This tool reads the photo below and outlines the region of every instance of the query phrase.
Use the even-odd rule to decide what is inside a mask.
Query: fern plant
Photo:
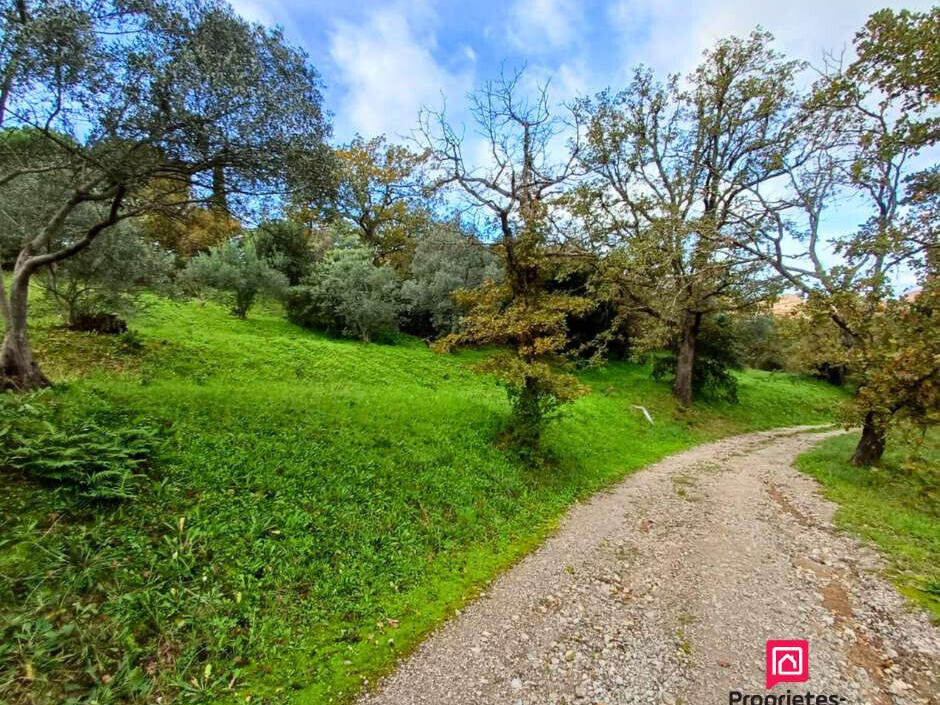
[[[19,471],[33,478],[60,486],[72,487],[82,497],[93,500],[118,500],[134,498],[144,469],[155,454],[160,441],[158,431],[154,428],[139,424],[123,426],[118,423],[105,426],[90,420],[75,424],[67,421],[56,423],[49,419],[53,411],[48,404],[37,403],[36,394],[29,398],[5,397],[0,407],[0,467]]]

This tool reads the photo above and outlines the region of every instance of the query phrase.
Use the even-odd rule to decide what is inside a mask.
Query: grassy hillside
[[[4,579],[0,586],[0,700],[23,701],[41,692],[54,702],[70,696],[101,702],[151,700],[158,694],[207,702],[341,702],[378,674],[502,569],[538,543],[572,502],[669,453],[718,436],[756,429],[828,421],[840,393],[823,383],[780,374],[742,373],[739,405],[702,403],[692,413],[678,413],[665,383],[650,381],[647,368],[624,362],[580,374],[594,392],[573,405],[546,436],[551,461],[541,468],[524,467],[492,442],[509,409],[501,387],[469,369],[473,356],[434,355],[422,342],[402,337],[393,346],[334,340],[299,329],[270,312],[238,321],[213,304],[156,302],[134,324],[137,335],[118,338],[64,332],[47,320],[35,327],[35,349],[48,375],[69,381],[34,402],[54,404],[62,418],[139,418],[164,429],[168,447],[138,500],[111,507],[93,507],[7,473],[0,477],[0,565]],[[656,421],[651,426],[633,404],[647,406]]]
[[[937,476],[940,471],[940,434],[932,433],[918,451],[919,460],[912,462],[910,447],[899,441],[890,443],[880,468],[857,468],[847,461],[858,438],[857,434],[832,438],[798,459],[798,467],[824,485],[826,496],[841,505],[836,514],[836,524],[876,546],[890,561],[890,575],[903,593],[932,612],[935,619],[940,621],[940,495],[937,488]]]

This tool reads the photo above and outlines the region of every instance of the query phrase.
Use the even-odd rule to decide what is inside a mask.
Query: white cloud
[[[552,84],[559,88],[559,96],[566,101],[588,93],[594,86],[595,79],[583,58],[579,57],[571,61],[560,64]]]
[[[235,11],[241,16],[247,19],[264,24],[269,25],[276,23],[276,14],[273,10],[274,4],[261,1],[262,0],[231,0],[231,4]]]
[[[436,45],[434,34],[429,30],[427,12],[415,17],[395,7],[372,11],[364,24],[338,22],[330,36],[330,56],[338,70],[340,96],[336,111],[343,115],[343,126],[351,133],[338,135],[342,140],[357,131],[367,136],[385,133],[392,137],[408,135],[416,126],[418,113],[422,106],[440,107],[442,94],[460,101],[472,86],[472,66],[467,66],[456,71],[440,65],[432,53]],[[464,64],[473,64],[465,52],[462,56]]]
[[[682,0],[617,0],[609,11],[612,26],[620,29],[623,57],[627,68],[643,62],[660,71],[687,71],[697,63],[703,51],[718,39],[732,34],[745,35],[759,25],[776,35],[778,48],[790,56],[820,65],[825,52],[839,52],[851,47],[852,38],[871,13],[886,6],[928,9],[932,3],[928,0],[909,0],[903,3],[880,0],[788,0],[784,2],[730,2],[726,0],[702,0],[692,3]]]
[[[296,39],[302,37],[301,29],[296,22],[296,13],[295,8],[291,6],[290,0],[229,0],[232,6],[238,14],[248,20],[268,26],[281,25],[288,34]]]
[[[578,38],[583,28],[583,22],[579,3],[575,0],[516,0],[509,12],[507,35],[511,42],[521,49],[532,54],[541,53],[569,46]]]

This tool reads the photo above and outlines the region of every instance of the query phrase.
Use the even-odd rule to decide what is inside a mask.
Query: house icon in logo
[[[770,689],[779,682],[805,682],[809,678],[808,655],[808,640],[769,640],[766,644],[766,689]]]
[[[774,652],[783,652],[780,656],[773,661],[773,665],[776,675],[796,675],[802,672],[801,666],[802,656],[800,652],[787,649],[775,649]]]

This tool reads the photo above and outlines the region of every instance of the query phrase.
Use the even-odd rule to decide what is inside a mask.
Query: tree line
[[[137,291],[167,286],[178,292],[210,290],[225,297],[236,315],[245,316],[259,293],[275,295],[295,323],[365,340],[400,327],[433,340],[436,350],[492,345],[485,369],[504,381],[513,407],[506,435],[517,447],[534,449],[552,412],[586,391],[566,367],[574,357],[655,353],[654,373],[671,378],[678,403],[689,406],[705,384],[734,388],[724,359],[728,320],[747,320],[784,291],[799,292],[804,302],[794,324],[808,363],[848,370],[854,393],[846,418],[864,429],[852,460],[863,466],[879,462],[891,424],[902,421],[925,427],[938,421],[937,233],[940,180],[936,165],[923,162],[938,139],[940,12],[877,11],[854,38],[855,58],[813,67],[780,54],[766,31],[719,40],[688,75],[659,76],[640,66],[626,87],[554,105],[547,86],[527,91],[523,71],[502,74],[469,97],[474,140],[443,111],[423,110],[410,145],[398,145],[376,136],[333,148],[320,77],[305,54],[276,31],[242,20],[226,3],[207,1],[4,0],[0,68],[0,257],[12,271],[0,284],[0,306],[6,325],[0,368],[3,388],[25,390],[48,384],[28,344],[29,288],[34,277],[61,306],[71,327],[113,325],[113,313]],[[839,229],[827,220],[837,207],[858,213],[858,225]],[[899,275],[916,281],[919,294],[905,299],[893,285]]]

